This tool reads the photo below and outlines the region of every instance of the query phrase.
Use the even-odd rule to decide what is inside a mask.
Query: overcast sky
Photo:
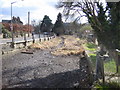
[[[38,21],[43,19],[44,15],[48,15],[54,24],[55,20],[56,22],[57,14],[60,12],[62,12],[62,10],[59,10],[55,8],[55,6],[57,2],[57,0],[23,0],[25,1],[17,0],[0,0],[0,8],[2,8],[2,10],[0,12],[0,19],[5,19],[10,20],[11,16],[11,2],[18,1],[12,5],[13,7],[13,16],[19,16],[24,23],[24,24],[27,23],[28,15],[29,10],[30,12],[30,21],[34,20],[32,19],[36,20],[37,23]]]
[[[35,20],[37,23],[38,21],[43,19],[44,15],[48,15],[52,21],[53,24],[56,20],[58,13],[61,12],[62,14],[62,10],[60,9],[56,9],[55,6],[57,4],[58,0],[22,0],[24,1],[18,0],[0,0],[0,9],[1,7],[0,16],[0,21],[1,23],[2,19],[5,19],[10,20],[11,18],[11,2],[18,1],[12,5],[13,7],[13,16],[17,16],[15,17],[19,16],[21,20],[21,22],[22,20],[24,24],[26,24],[28,20],[28,13],[30,10],[30,21]],[[86,20],[81,21],[84,22],[86,22]],[[63,20],[64,22],[64,17]]]

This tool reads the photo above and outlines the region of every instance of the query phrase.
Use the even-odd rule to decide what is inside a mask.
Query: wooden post
[[[26,34],[26,32],[24,32],[24,39],[25,43],[24,44],[26,48],[27,45]]]
[[[118,75],[118,83],[120,83],[120,50],[116,49],[117,55],[117,63],[116,67]]]
[[[116,49],[117,55],[117,73],[120,74],[120,50]]]
[[[35,43],[34,33],[32,31],[32,35],[33,43]]]
[[[104,68],[104,60],[102,55],[101,60],[101,66],[102,78],[103,84],[104,86],[105,81]]]
[[[96,78],[94,79],[98,80],[99,78],[103,80],[103,85],[105,81],[104,73],[104,69],[103,56],[100,55],[100,52],[97,53],[96,62]]]

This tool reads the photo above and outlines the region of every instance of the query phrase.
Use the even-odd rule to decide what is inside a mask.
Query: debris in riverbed
[[[35,43],[29,46],[28,48],[29,48],[32,49],[30,48],[37,49],[42,49],[40,50],[55,48],[53,47],[59,46],[57,45],[61,42],[61,38],[59,37],[52,39],[51,40],[38,43]]]
[[[31,50],[27,49],[25,50],[24,50],[20,53],[29,54],[33,54],[34,50]]]
[[[82,46],[81,47],[81,43],[80,39],[73,36],[67,36],[69,35],[65,36],[62,37],[66,38],[64,40],[64,45],[61,46],[63,47],[56,49],[56,50],[51,52],[52,54],[57,56],[60,55],[80,55],[84,50]]]
[[[50,49],[51,50],[51,54],[56,55],[54,56],[63,55],[77,55],[81,54],[84,50],[81,45],[81,40],[78,38],[74,36],[66,35],[62,35],[64,36],[57,37],[53,39],[49,40],[51,41],[46,41],[38,43],[33,44],[28,47],[28,48],[33,49],[31,48],[35,49],[39,49],[43,50],[46,49]]]

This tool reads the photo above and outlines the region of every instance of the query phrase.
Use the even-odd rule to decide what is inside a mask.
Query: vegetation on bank
[[[82,16],[86,16],[88,20],[88,21],[93,29],[94,32],[97,38],[100,48],[101,55],[102,53],[103,55],[102,48],[103,50],[105,46],[108,52],[111,56],[116,62],[116,72],[119,73],[120,71],[120,59],[119,61],[120,57],[119,53],[120,47],[120,41],[119,43],[120,39],[119,37],[120,35],[120,22],[119,18],[120,14],[119,10],[120,8],[120,2],[104,2],[104,3],[100,1],[96,2],[92,2],[90,3],[86,1],[88,0],[84,0],[82,3],[76,2],[72,1],[74,2],[60,2],[57,4],[57,8],[63,8],[63,10],[66,11],[62,13],[67,17],[65,18],[72,16],[73,16],[78,13],[82,11],[84,13],[78,17],[82,18],[80,17]],[[119,56],[118,57],[118,58],[115,57]],[[109,64],[111,63],[109,62],[108,62]]]
[[[58,46],[61,41],[60,37],[59,37],[52,39],[48,41],[48,40],[43,42],[37,43],[33,43],[32,45],[28,46],[28,48],[37,49],[43,50],[48,49],[53,49],[53,48]]]
[[[49,41],[42,42],[33,44],[28,47],[30,48],[39,49],[43,49],[41,50],[46,49],[50,49],[51,50],[51,54],[58,56],[59,55],[78,55],[85,50],[83,48],[81,45],[81,40],[78,38],[74,36],[66,35],[62,35],[64,36],[57,37],[53,39],[52,39]]]
[[[73,36],[68,35],[64,35],[63,38],[65,39],[61,42],[63,43],[61,47],[52,52],[50,52],[54,55],[80,55],[84,50],[82,46],[81,45],[81,40],[80,39]]]
[[[2,28],[3,38],[11,38],[12,36],[12,34],[9,30]]]
[[[118,76],[116,76],[116,64],[114,59],[109,58],[106,60],[104,60],[104,68],[105,78],[106,76],[109,77],[108,79],[106,78],[104,85],[102,81],[101,83],[101,81],[93,84],[94,87],[92,88],[96,88],[102,90],[104,90],[102,89],[108,90],[112,88],[120,88],[120,83],[118,83],[119,81],[115,78],[118,78]],[[85,44],[84,45],[85,49],[89,52],[88,54],[90,57],[92,65],[93,70],[95,73],[96,65],[96,52],[94,51],[97,51],[97,46],[93,43],[87,43]]]
[[[93,43],[86,43],[85,45],[86,47],[85,48],[90,51],[92,52],[97,50],[97,45],[96,45]]]
[[[115,82],[111,81],[113,82],[105,82],[104,84],[102,83],[98,83],[94,84],[94,88],[96,88],[100,90],[106,90],[113,89],[117,89],[118,90],[120,87],[120,83]]]
[[[84,45],[86,50],[89,51],[88,55],[90,56],[92,64],[93,69],[95,69],[96,65],[96,60],[97,46],[93,43],[87,43],[85,44]],[[108,58],[108,59],[104,61],[104,67],[105,73],[115,73],[116,71],[116,64],[114,60],[110,58]]]
[[[110,73],[116,73],[116,65],[114,60],[113,59],[111,60],[104,61],[104,68],[105,72]]]

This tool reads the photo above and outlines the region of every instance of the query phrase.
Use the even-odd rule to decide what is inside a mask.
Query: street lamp
[[[12,15],[12,5],[18,1],[14,1],[16,2],[11,2],[11,25],[10,29],[11,27],[12,37],[12,48],[14,48],[14,35],[13,28]],[[24,0],[20,0],[22,1]]]

